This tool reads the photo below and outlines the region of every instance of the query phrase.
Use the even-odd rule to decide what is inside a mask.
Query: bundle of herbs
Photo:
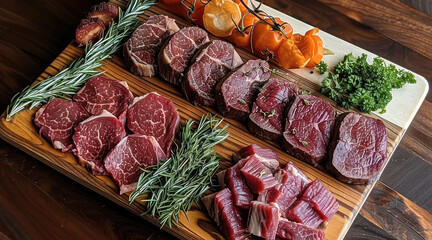
[[[329,73],[327,77],[322,82],[321,92],[330,98],[334,100],[341,106],[347,109],[354,107],[358,108],[360,111],[368,113],[375,111],[380,110],[380,113],[385,113],[387,104],[392,100],[392,94],[390,90],[400,88],[407,83],[411,84],[416,83],[413,73],[398,69],[393,65],[387,65],[382,58],[374,58],[372,64],[367,63],[367,55],[363,54],[357,58],[351,53],[344,56],[344,59],[334,68],[333,73]],[[323,63],[316,66],[322,74],[327,70],[326,64]]]
[[[222,128],[218,128],[223,120],[218,120],[215,116],[208,114],[203,116],[197,126],[193,120],[188,120],[182,128],[180,139],[180,146],[174,151],[169,159],[160,161],[157,165],[148,169],[144,169],[138,181],[136,190],[131,194],[129,199],[131,203],[137,199],[146,203],[147,210],[144,214],[148,213],[155,217],[159,218],[162,228],[166,223],[171,227],[173,222],[177,223],[181,210],[186,216],[193,203],[197,203],[200,197],[213,186],[212,178],[218,169],[220,157],[214,152],[213,147],[228,138],[227,125]]]

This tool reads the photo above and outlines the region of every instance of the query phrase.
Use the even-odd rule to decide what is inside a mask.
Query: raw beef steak
[[[309,227],[306,225],[294,222],[292,222],[282,217],[279,221],[277,232],[277,236],[282,239],[291,240],[324,240],[325,236],[324,232],[318,229],[313,228]]]
[[[335,133],[329,149],[329,159],[327,168],[336,175],[339,180],[349,183],[362,184],[366,183],[376,177],[384,167],[387,157],[387,136],[385,126],[381,120],[355,113],[350,113],[339,116],[335,129]]]
[[[75,101],[80,103],[90,114],[95,115],[101,114],[103,110],[106,110],[118,118],[121,122],[125,123],[126,119],[126,111],[129,105],[133,101],[133,97],[126,82],[121,82],[100,76],[98,76],[89,79],[83,88],[77,92],[73,98]]]
[[[285,124],[284,119],[284,113],[287,106],[290,101],[292,102],[298,94],[299,89],[297,85],[286,80],[276,78],[272,78],[262,87],[262,92],[258,94],[257,98],[253,105],[251,114],[249,116],[248,126],[251,133],[256,136],[265,139],[280,142],[282,138],[283,126]]]
[[[66,152],[72,150],[74,147],[72,137],[74,129],[80,122],[86,119],[90,116],[84,108],[78,103],[58,98],[54,98],[36,112],[34,123],[39,128],[39,133],[43,136],[52,144],[54,148]]]
[[[252,144],[241,149],[233,154],[232,157],[234,161],[238,161],[241,159],[243,159],[253,155],[258,158],[263,165],[268,168],[274,173],[279,166],[278,158],[276,152],[270,149],[265,149],[255,144]]]
[[[171,146],[174,140],[179,124],[180,118],[176,108],[170,99],[164,97],[155,92],[151,92],[143,96],[135,98],[133,102],[129,107],[127,113],[127,126],[132,132],[150,136],[154,136],[165,153],[169,158],[171,151]]]
[[[241,121],[246,121],[250,113],[250,110],[258,88],[262,86],[269,78],[271,73],[269,69],[269,64],[263,60],[249,60],[239,68],[234,70],[228,74],[221,80],[219,82],[216,87],[216,97],[218,108],[222,115],[228,117]]]
[[[103,163],[103,160],[108,153],[126,136],[124,125],[113,115],[105,110],[100,115],[96,115],[89,118],[80,123],[75,129],[75,132],[73,136],[73,140],[76,147],[73,151],[78,158],[78,162],[89,170],[95,175],[107,175],[107,173]]]
[[[289,154],[302,160],[310,163],[316,165],[324,159],[327,155],[327,148],[329,144],[330,136],[333,128],[335,117],[335,111],[326,101],[318,97],[311,95],[300,95],[297,96],[288,113],[285,126],[285,130],[283,134],[283,146]]]
[[[192,61],[192,65],[188,69],[184,79],[181,84],[182,89],[188,101],[192,102],[195,105],[213,106],[216,104],[215,93],[215,87],[221,78],[226,75],[226,73],[243,63],[240,57],[234,48],[232,44],[219,40],[215,40],[210,43],[204,45],[196,55]]]
[[[209,41],[208,35],[206,31],[198,27],[187,27],[182,29],[176,33],[167,41],[166,41],[158,55],[158,63],[160,70],[160,74],[163,79],[167,81],[176,85],[179,85],[184,72],[189,65],[190,62],[197,50]]]
[[[166,40],[173,34],[179,30],[179,27],[176,25],[175,20],[163,15],[151,15],[148,20],[137,28],[131,36],[129,40],[124,44],[123,55],[128,69],[133,73],[139,76],[146,76],[150,77],[156,75],[157,71],[157,54]]]
[[[166,155],[159,145],[155,138],[153,136],[149,136],[138,134],[133,134],[122,139],[111,151],[104,159],[104,165],[106,169],[116,182],[120,189],[120,194],[133,191],[136,188],[138,179],[142,172],[141,168],[147,168],[145,167],[156,165],[161,159],[165,159]]]

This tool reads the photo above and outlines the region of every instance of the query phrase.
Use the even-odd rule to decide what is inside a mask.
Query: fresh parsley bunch
[[[358,108],[360,111],[368,113],[381,109],[380,113],[385,113],[385,108],[392,99],[391,89],[401,88],[405,83],[417,83],[413,74],[403,70],[399,70],[393,65],[387,65],[381,58],[374,58],[372,65],[367,62],[367,55],[363,54],[359,57],[355,57],[351,53],[344,56],[344,58],[334,69],[334,73],[329,73],[327,77],[322,81],[322,85],[321,92],[338,103],[338,104],[347,109],[354,107]]]

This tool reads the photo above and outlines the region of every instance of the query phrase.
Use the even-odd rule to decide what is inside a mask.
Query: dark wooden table
[[[169,239],[173,237],[80,185],[6,143],[0,139],[0,239]],[[432,15],[432,2],[421,0],[354,0],[264,0],[264,3],[327,32],[379,55],[422,75],[432,82]],[[348,233],[345,239],[432,239],[432,120],[432,92],[426,99],[389,163],[383,174]],[[4,111],[12,96],[34,80],[74,37],[74,29],[89,7],[99,1],[67,0],[47,0],[33,1],[15,0],[2,2],[0,8],[0,111]]]

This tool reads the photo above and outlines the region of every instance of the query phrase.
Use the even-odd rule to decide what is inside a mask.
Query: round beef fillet
[[[338,117],[334,135],[329,150],[329,160],[326,167],[340,180],[348,183],[357,184],[364,184],[374,179],[380,173],[384,166],[387,158],[387,137],[385,125],[381,120],[356,113],[348,113]]]
[[[181,86],[184,93],[188,101],[192,102],[195,105],[213,106],[216,104],[215,93],[215,87],[221,78],[232,69],[243,63],[240,57],[234,48],[232,44],[219,40],[215,40],[203,46],[198,52],[192,61],[193,63],[187,70],[185,79],[182,81]]]
[[[285,129],[283,135],[283,147],[289,154],[302,160],[310,163],[316,165],[322,161],[327,155],[327,149],[329,144],[331,132],[333,131],[335,116],[335,111],[329,103],[318,97],[306,94],[297,96],[288,113],[285,125]]]
[[[157,55],[165,41],[173,34],[179,30],[179,27],[176,25],[175,20],[163,15],[151,15],[148,20],[137,28],[131,36],[129,40],[124,44],[123,53],[127,68],[133,73],[139,76],[146,76],[150,77],[156,75],[158,69],[157,62]]]
[[[256,136],[261,138],[280,142],[282,138],[283,126],[285,124],[284,117],[285,110],[289,104],[289,102],[293,102],[298,93],[299,90],[297,85],[286,80],[276,78],[272,78],[263,86],[262,90],[258,95],[256,100],[253,105],[251,114],[249,116],[248,126],[251,133]]]
[[[171,146],[174,140],[179,124],[180,118],[176,108],[170,99],[164,97],[155,92],[151,92],[143,96],[134,98],[134,101],[130,106],[127,112],[127,126],[132,132],[150,136],[154,136],[165,153],[169,157],[171,150]]]
[[[129,105],[133,101],[133,97],[126,82],[122,81],[122,82],[100,76],[96,76],[89,79],[83,88],[76,93],[73,98],[77,102],[78,102],[92,115],[99,115],[105,110],[111,113],[118,118],[121,122],[125,123],[126,119],[126,112]]]
[[[72,150],[74,147],[72,137],[75,127],[82,121],[86,119],[90,116],[84,108],[78,103],[58,98],[54,98],[36,112],[34,123],[39,128],[39,133],[47,139],[52,145],[56,149],[66,152]]]
[[[144,172],[140,169],[155,165],[162,159],[166,159],[166,155],[159,145],[157,141],[153,136],[149,136],[138,134],[134,134],[126,137],[121,140],[112,151],[108,154],[104,160],[104,165],[109,174],[111,175],[120,188],[120,194],[133,191],[136,187],[139,176]]]
[[[158,55],[158,63],[160,70],[160,74],[163,79],[167,81],[176,85],[180,85],[180,81],[185,71],[197,50],[209,41],[208,35],[206,31],[198,27],[185,27],[176,33],[172,35],[170,39],[166,41]]]
[[[96,115],[89,118],[80,123],[75,129],[75,132],[73,138],[76,148],[73,152],[78,158],[79,164],[88,169],[94,175],[107,175],[107,173],[103,163],[103,160],[108,153],[120,142],[120,140],[126,136],[124,125],[113,115],[105,110],[100,115]]]

